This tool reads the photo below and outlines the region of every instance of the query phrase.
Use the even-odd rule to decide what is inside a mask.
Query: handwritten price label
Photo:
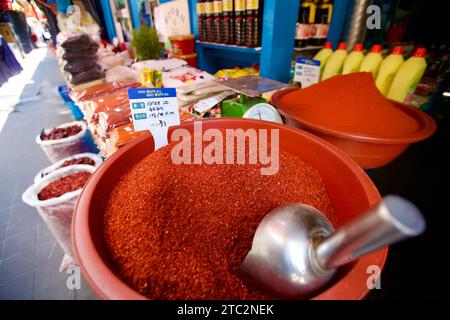
[[[167,136],[168,128],[180,124],[180,118],[178,108],[178,104],[175,88],[132,88],[128,90],[129,100],[133,123],[135,131],[143,131],[150,130],[155,142],[155,150],[168,144]]]

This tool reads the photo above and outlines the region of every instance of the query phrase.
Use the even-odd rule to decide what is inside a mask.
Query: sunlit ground
[[[21,97],[24,87],[28,84],[32,83],[32,78],[39,64],[46,56],[48,49],[46,48],[40,48],[32,51],[27,55],[25,59],[20,59],[20,56],[16,54],[23,69],[21,73],[9,79],[9,81],[0,87],[0,134],[10,113],[18,103],[24,103],[39,99],[39,96],[29,97]]]

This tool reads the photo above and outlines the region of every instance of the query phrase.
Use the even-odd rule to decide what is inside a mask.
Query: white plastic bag
[[[144,68],[155,70],[167,71],[176,69],[187,65],[187,61],[175,58],[171,58],[169,59],[159,59],[145,60],[134,63],[131,67],[135,70],[139,72]]]
[[[89,158],[93,160],[95,164],[93,166],[94,168],[98,168],[103,162],[103,158],[99,155],[94,153],[80,153],[60,160],[57,162],[39,171],[36,175],[34,179],[34,183],[37,183],[50,173],[58,169],[60,169],[61,165],[66,161],[70,161],[75,159],[84,158]]]
[[[66,138],[54,140],[41,140],[41,134],[37,135],[36,139],[36,143],[39,144],[51,162],[54,163],[61,159],[80,153],[87,152],[91,151],[89,143],[86,138],[87,129],[87,125],[82,121],[76,121],[68,123],[59,126],[56,128],[64,128],[69,127],[73,125],[77,125],[81,126],[82,130],[78,133],[72,136]],[[49,132],[53,129],[44,129],[44,134]]]
[[[50,183],[72,174],[80,172],[88,172],[92,174],[97,169],[92,166],[88,165],[74,165],[55,170],[38,182],[30,186],[22,195],[22,201],[31,206],[36,208],[38,212],[66,254],[61,264],[60,271],[64,271],[69,265],[68,261],[73,261],[73,257],[71,241],[71,227],[73,212],[82,189],[77,190],[63,194],[59,197],[46,200],[39,200],[38,197],[39,192]]]
[[[107,82],[122,81],[131,80],[135,80],[137,81],[139,77],[139,73],[135,70],[131,68],[124,66],[119,65],[121,66],[116,66],[106,72],[106,74],[105,78]]]

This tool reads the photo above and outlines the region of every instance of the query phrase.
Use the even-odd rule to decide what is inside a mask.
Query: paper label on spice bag
[[[155,142],[155,150],[160,148],[168,144],[168,139],[167,135],[169,126],[180,125],[180,119],[178,107],[178,102],[175,88],[132,88],[128,90],[128,94],[132,119],[135,131],[143,131],[150,130]]]
[[[319,82],[320,76],[320,61],[308,58],[297,57],[296,61],[294,77],[294,81],[301,83],[302,88],[304,88]]]

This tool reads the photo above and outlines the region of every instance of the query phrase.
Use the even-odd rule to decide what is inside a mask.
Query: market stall
[[[426,71],[425,48],[420,46],[404,55],[403,46],[395,46],[391,51],[376,43],[366,53],[361,43],[355,43],[350,54],[345,42],[327,42],[321,30],[307,38],[291,39],[289,47],[274,39],[274,33],[283,31],[294,20],[270,28],[260,20],[279,16],[289,5],[275,1],[255,2],[245,10],[246,22],[233,23],[235,28],[242,27],[246,32],[230,28],[223,35],[219,30],[231,16],[237,21],[244,16],[236,1],[198,1],[196,24],[192,33],[166,35],[169,46],[163,46],[156,30],[143,25],[130,33],[133,37],[128,48],[103,44],[94,36],[76,30],[59,33],[56,53],[61,71],[67,83],[60,87],[60,94],[78,121],[44,129],[35,139],[53,164],[38,173],[34,184],[23,194],[23,200],[37,209],[67,254],[60,270],[73,263],[79,266],[97,295],[106,299],[274,299],[278,298],[363,299],[370,290],[366,277],[370,265],[382,270],[387,258],[387,246],[424,232],[425,223],[421,213],[413,204],[401,198],[382,198],[368,175],[369,171],[388,164],[397,158],[412,144],[429,138],[437,128],[432,117],[411,104],[411,96]],[[338,23],[327,0],[319,6],[321,18],[318,28],[326,29]],[[319,51],[311,57],[295,57],[292,81],[288,80],[294,44],[300,53],[306,48]],[[299,17],[298,27],[304,28],[312,22],[306,17]],[[274,216],[294,219],[292,225],[274,217],[269,228],[267,220]],[[275,242],[279,250],[289,248],[292,255],[275,255]],[[249,280],[241,267],[245,261],[251,264]],[[291,252],[303,252],[306,265],[298,265],[299,256]],[[301,8],[310,10],[314,3],[306,0]],[[135,15],[126,25],[137,24]],[[288,275],[282,274],[289,266],[293,271]],[[281,59],[279,67],[269,60]]]

